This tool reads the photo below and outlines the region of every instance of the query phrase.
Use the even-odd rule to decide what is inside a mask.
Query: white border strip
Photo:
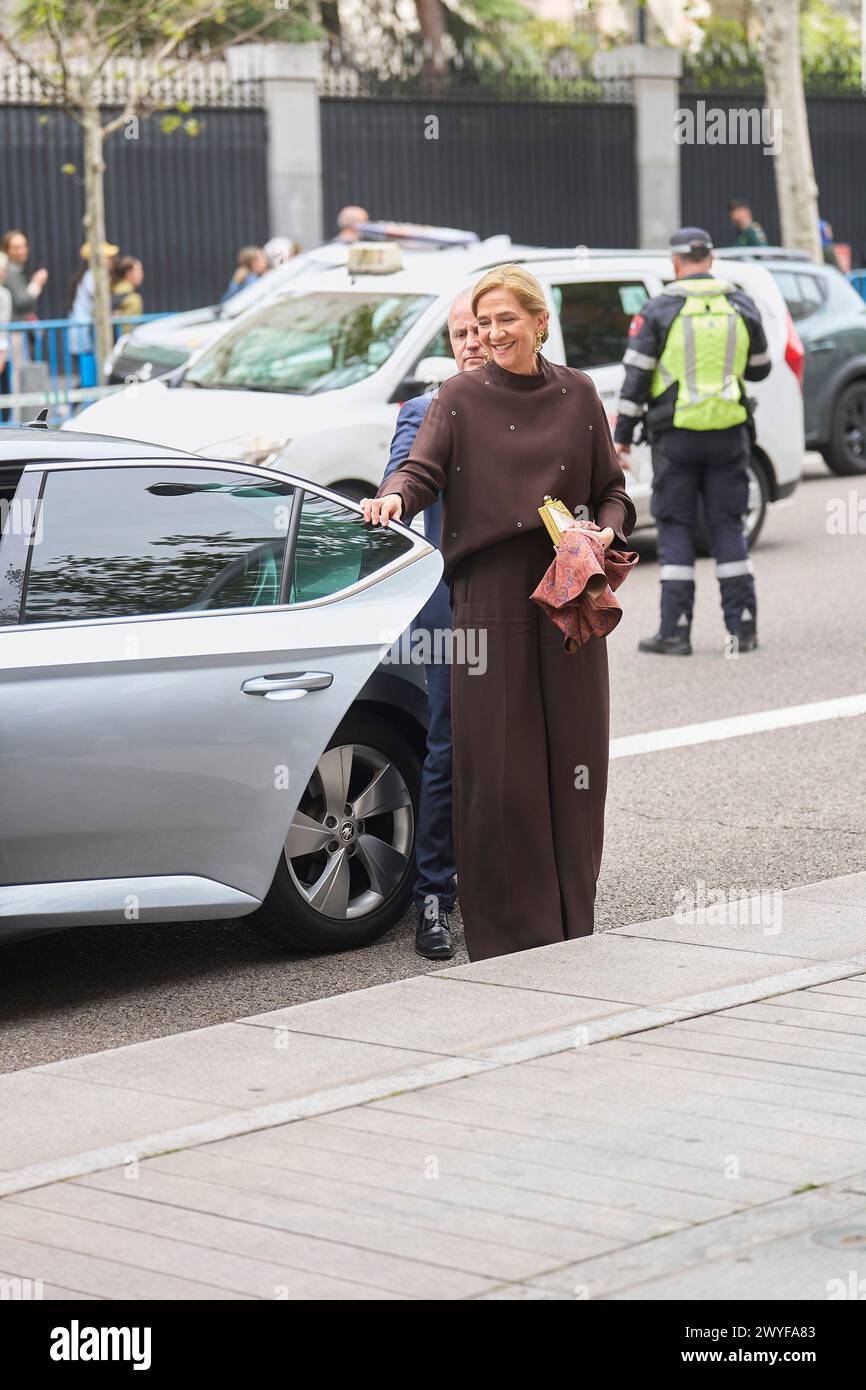
[[[658,751],[710,742],[840,718],[855,717],[866,714],[866,692],[814,703],[755,712],[723,719],[653,731],[612,739],[610,745],[610,760]]]
[[[866,970],[866,952],[835,961],[810,964],[787,972],[684,997],[662,1005],[639,1006],[594,1020],[578,1021],[566,1028],[516,1042],[500,1044],[471,1055],[444,1059],[406,1072],[386,1075],[304,1097],[216,1117],[183,1127],[36,1164],[0,1175],[0,1198],[55,1183],[122,1166],[134,1158],[141,1160],[164,1153],[193,1147],[380,1100],[394,1094],[420,1090],[435,1085],[589,1045],[747,1003],[860,974]],[[284,1018],[273,1028],[286,1026]]]

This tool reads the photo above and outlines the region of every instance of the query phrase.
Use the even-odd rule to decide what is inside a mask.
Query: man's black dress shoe
[[[639,651],[676,656],[683,656],[693,654],[689,636],[662,636],[660,632],[653,636],[639,640]]]
[[[436,916],[428,917],[424,911],[420,912],[416,931],[415,948],[418,953],[429,959],[440,959],[451,958],[454,954],[448,912],[440,907]]]

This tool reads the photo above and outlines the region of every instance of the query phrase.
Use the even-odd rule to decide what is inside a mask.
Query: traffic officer
[[[751,406],[742,382],[764,379],[770,372],[771,360],[759,311],[747,293],[712,275],[712,241],[706,230],[686,226],[670,238],[675,280],[659,295],[647,301],[632,320],[614,438],[623,467],[627,470],[634,431],[642,419],[652,448],[653,476],[651,511],[657,524],[661,587],[661,621],[658,633],[639,642],[641,651],[673,655],[689,655],[695,584],[695,540],[699,496],[702,500],[731,648],[742,653],[757,646],[755,586],[743,526],[750,491],[746,467],[753,433]]]

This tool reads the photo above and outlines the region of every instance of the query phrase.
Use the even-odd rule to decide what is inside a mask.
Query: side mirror
[[[454,359],[449,357],[427,357],[420,360],[412,374],[415,380],[426,385],[440,385],[457,373],[457,365]]]

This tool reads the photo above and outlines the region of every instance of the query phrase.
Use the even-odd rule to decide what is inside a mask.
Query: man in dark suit
[[[431,662],[425,666],[429,711],[426,757],[422,769],[419,815],[416,836],[416,860],[418,875],[412,897],[419,914],[416,932],[416,951],[430,959],[450,958],[454,954],[449,917],[456,899],[455,858],[452,834],[452,748],[449,664]],[[458,371],[478,370],[485,363],[468,292],[453,302],[448,321],[449,336]],[[399,413],[384,479],[405,462],[433,396],[426,394],[406,401]],[[442,581],[413,622],[413,629],[432,633],[451,629],[451,611],[447,586]],[[424,511],[425,536],[438,547],[441,537],[441,500]]]

